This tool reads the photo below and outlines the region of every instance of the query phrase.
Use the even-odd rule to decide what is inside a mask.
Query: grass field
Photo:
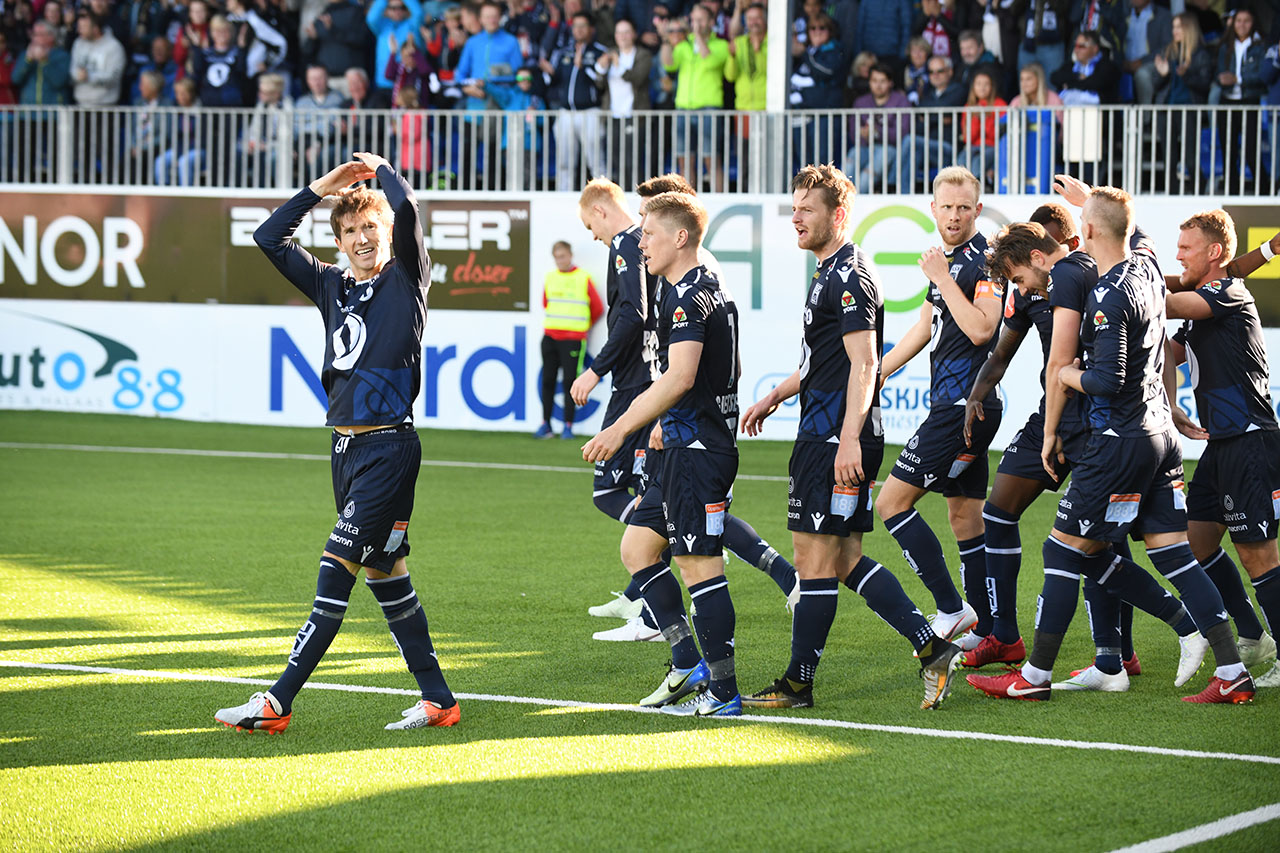
[[[620,527],[590,506],[590,476],[574,444],[507,434],[422,432],[425,466],[419,479],[410,564],[449,683],[462,697],[462,723],[453,729],[386,732],[382,727],[413,701],[412,685],[372,596],[357,588],[341,633],[312,680],[368,690],[304,689],[288,731],[279,737],[239,734],[214,723],[212,713],[260,688],[219,679],[274,679],[308,610],[319,556],[333,520],[325,431],[195,424],[117,417],[0,412],[0,845],[8,849],[469,849],[1112,850],[1280,803],[1280,693],[1262,692],[1250,707],[1190,706],[1177,699],[1205,685],[1208,666],[1184,689],[1171,686],[1178,648],[1168,628],[1139,613],[1133,629],[1144,670],[1127,695],[1061,695],[1046,704],[989,701],[961,682],[940,712],[918,711],[922,689],[908,645],[846,590],[818,677],[816,709],[723,720],[685,720],[599,704],[635,702],[658,684],[668,656],[664,644],[595,643],[589,634],[614,624],[585,615],[625,581],[616,553]],[[737,669],[745,691],[771,682],[787,663],[790,624],[779,591],[762,573],[735,560],[728,573],[737,614]],[[785,554],[786,444],[755,442],[743,447],[741,473],[774,479],[739,479],[733,508]],[[1054,503],[1043,498],[1024,519],[1020,619],[1028,639],[1041,578],[1039,545],[1050,526]],[[1280,820],[1270,820],[1186,849],[1280,850]],[[882,528],[865,541],[927,613],[929,598]],[[1082,605],[1059,660],[1060,676],[1092,658]],[[69,449],[73,446],[225,450],[213,456]],[[935,530],[946,530],[942,500],[930,497],[921,508]],[[32,668],[29,664],[69,665],[115,672]],[[503,463],[571,469],[527,471]]]

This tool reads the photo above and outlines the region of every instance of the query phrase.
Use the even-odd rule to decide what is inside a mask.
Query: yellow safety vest
[[[586,333],[591,324],[589,290],[589,274],[581,268],[575,268],[568,272],[552,271],[547,274],[544,283],[547,304],[544,329]]]

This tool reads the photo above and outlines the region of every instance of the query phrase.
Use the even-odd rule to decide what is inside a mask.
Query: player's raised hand
[[[584,461],[593,463],[607,460],[616,454],[624,438],[615,427],[612,426],[604,429],[584,445],[582,449]]]
[[[754,436],[760,434],[764,420],[776,410],[778,406],[766,399],[755,403],[747,409],[741,418],[741,430],[745,435]]]
[[[1177,405],[1171,406],[1173,422],[1179,432],[1190,439],[1199,440],[1208,440],[1210,436],[1204,428],[1193,420]]]
[[[920,257],[919,264],[922,271],[929,280],[935,284],[939,284],[949,276],[949,264],[943,251],[940,247],[934,246],[925,250]]]
[[[379,168],[383,166],[391,168],[391,164],[384,158],[379,155],[368,152],[354,152],[353,157],[365,165],[370,170],[374,172]]]
[[[595,388],[599,381],[599,377],[592,369],[588,368],[574,380],[570,390],[570,395],[577,406],[585,406],[591,391]]]
[[[339,165],[323,176],[310,183],[309,188],[322,198],[339,192],[354,183],[375,177],[374,172],[363,163],[356,161],[350,161]]]
[[[965,418],[963,426],[963,436],[967,447],[972,447],[972,424],[975,418],[978,420],[985,421],[985,410],[980,400],[969,400],[966,404]]]
[[[1071,175],[1059,174],[1054,177],[1054,190],[1068,203],[1077,207],[1083,207],[1085,201],[1088,197],[1092,189],[1089,185]]]

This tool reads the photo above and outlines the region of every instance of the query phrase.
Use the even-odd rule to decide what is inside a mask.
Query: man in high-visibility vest
[[[574,265],[571,246],[566,241],[557,241],[552,250],[557,269],[547,273],[544,282],[544,335],[541,345],[543,367],[541,389],[543,422],[534,435],[543,440],[553,435],[551,424],[557,375],[563,372],[563,403],[564,427],[560,438],[571,439],[575,410],[570,388],[583,366],[588,331],[604,312],[603,303],[588,273]]]

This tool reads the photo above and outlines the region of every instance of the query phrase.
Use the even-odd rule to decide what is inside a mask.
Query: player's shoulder
[[[953,255],[953,264],[958,263],[962,264],[966,269],[985,270],[987,264],[986,255],[988,244],[986,237],[980,232],[976,232],[971,238],[956,249]]]

